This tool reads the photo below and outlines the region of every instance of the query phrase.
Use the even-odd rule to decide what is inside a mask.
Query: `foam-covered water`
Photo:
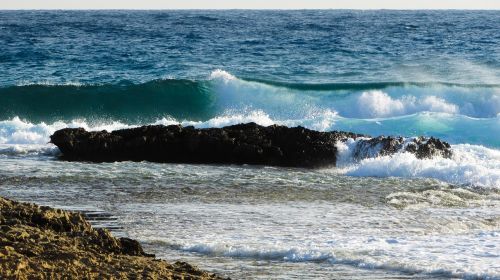
[[[0,194],[17,199],[113,217],[94,224],[139,240],[159,256],[171,260],[184,259],[206,269],[237,279],[500,279],[500,88],[499,13],[495,11],[107,11],[0,11]],[[167,164],[140,162],[100,163],[63,162],[56,159],[61,152],[48,141],[51,134],[65,127],[82,127],[88,130],[113,130],[149,124],[183,124],[200,128],[217,127],[247,122],[305,127],[321,131],[342,130],[370,135],[433,136],[450,142],[453,152],[452,158],[417,159],[414,155],[402,152],[389,156],[378,156],[377,148],[360,147],[354,139],[338,144],[338,167],[313,170],[268,167]]]
[[[0,161],[2,194],[23,200],[84,211],[97,211],[111,214],[118,219],[106,223],[120,234],[137,238],[160,257],[170,260],[181,259],[197,263],[206,268],[237,278],[265,279],[354,277],[368,279],[448,279],[452,278],[481,279],[495,279],[499,277],[500,196],[497,189],[450,185],[439,180],[360,177],[345,176],[332,170],[307,170],[257,167],[166,164],[124,162],[96,164],[61,162],[27,157],[23,160],[8,158]]]

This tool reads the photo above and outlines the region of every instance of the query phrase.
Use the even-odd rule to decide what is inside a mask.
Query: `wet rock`
[[[359,159],[368,158],[393,154],[400,150],[402,147],[404,140],[402,137],[388,137],[381,136],[365,140],[363,139],[357,142],[356,147],[354,153],[354,158]]]
[[[450,158],[452,155],[451,147],[448,143],[432,137],[428,138],[424,137],[409,138],[385,136],[379,136],[379,137],[368,139],[362,139],[357,142],[354,154],[355,158],[360,159],[380,156],[391,155],[400,152],[408,152],[414,154],[418,159],[429,158],[440,156],[446,158]]]
[[[124,161],[124,160],[139,161],[190,163],[239,164],[252,164],[297,167],[318,167],[336,165],[337,141],[345,141],[349,138],[357,139],[363,135],[346,132],[321,132],[299,127],[290,128],[283,126],[273,125],[266,127],[250,123],[217,128],[196,129],[192,126],[184,127],[177,125],[164,126],[160,125],[149,126],[113,131],[88,132],[81,128],[75,129],[68,128],[57,131],[51,136],[51,142],[58,146],[62,153],[64,159],[99,162]],[[409,147],[406,151],[414,153],[420,158],[438,155],[451,156],[450,145],[435,138],[414,140],[412,146],[407,146],[407,140],[401,137],[380,137],[359,141],[355,157],[360,158],[382,155],[387,155],[402,151],[405,147]]]
[[[448,143],[432,137],[428,138],[420,137],[413,139],[414,146],[416,146],[416,150],[415,153],[418,158],[429,158],[435,156],[441,156],[449,159],[452,155],[451,147]],[[413,147],[410,149],[415,150]],[[408,147],[406,151],[409,151]]]

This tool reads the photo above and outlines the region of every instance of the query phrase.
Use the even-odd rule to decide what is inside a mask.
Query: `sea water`
[[[184,260],[211,271],[237,279],[500,279],[500,32],[500,11],[75,11],[1,11],[0,20],[0,196],[88,213],[96,227],[109,227],[115,234],[140,240],[146,249],[169,261]],[[321,131],[346,130],[369,135],[436,136],[452,144],[452,158],[417,159],[408,152],[357,161],[352,155],[356,140],[339,143],[338,167],[313,170],[256,166],[161,164],[142,162],[100,163],[60,162],[58,149],[49,142],[49,136],[58,129],[78,126],[90,130],[112,130],[148,124],[180,124],[198,127],[218,127],[244,122],[301,126]]]

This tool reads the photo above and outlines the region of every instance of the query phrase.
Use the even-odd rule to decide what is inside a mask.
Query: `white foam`
[[[289,249],[276,246],[264,249],[256,249],[251,246],[245,245],[232,246],[215,242],[209,245],[207,244],[185,245],[180,247],[181,250],[200,253],[209,255],[213,255],[229,257],[250,258],[270,260],[280,260],[296,262],[333,260],[334,256],[330,253],[324,253],[312,250],[305,252],[297,248],[293,248]]]
[[[155,122],[155,124],[159,124],[166,125],[176,124],[180,123],[184,126],[194,126],[198,128],[219,127],[243,123],[254,122],[260,125],[267,126],[271,125],[275,123],[268,115],[261,111],[252,111],[247,114],[228,112],[220,116],[218,116],[207,121],[190,121],[186,120],[179,122],[171,118],[163,118]]]
[[[329,250],[325,248],[317,247],[313,249],[301,247],[287,248],[276,246],[272,246],[268,248],[252,248],[252,246],[242,245],[231,245],[215,242],[208,244],[185,245],[180,247],[181,250],[215,256],[220,256],[236,258],[248,258],[260,260],[270,260],[292,262],[327,262],[333,264],[344,264],[366,269],[380,269],[396,271],[414,274],[424,274],[445,276],[454,278],[473,279],[500,279],[495,270],[488,271],[487,266],[485,272],[476,271],[470,272],[463,268],[443,268],[438,265],[421,266],[410,262],[406,263],[400,259],[398,262],[397,254],[385,256],[363,256],[360,254],[351,254],[346,251],[338,252],[338,257],[335,249]],[[400,240],[393,238],[381,239],[369,238],[356,246],[363,246],[365,251],[385,251],[385,253],[398,249],[393,247],[398,247],[399,243],[402,243],[401,249],[409,254],[409,250],[415,251],[414,244],[409,245],[405,240]],[[500,255],[491,254],[485,253],[487,257],[499,258]],[[489,232],[488,235],[493,236],[497,234]],[[361,248],[357,249],[362,252]]]
[[[368,118],[376,118],[397,116],[413,114],[419,112],[439,112],[453,114],[459,113],[459,109],[457,105],[449,103],[442,98],[431,95],[420,98],[410,95],[404,95],[398,98],[393,98],[386,93],[378,90],[373,91],[367,91],[358,96],[356,101],[357,117]]]
[[[106,130],[110,131],[118,129],[127,128],[133,126],[117,122],[102,123],[92,126],[90,126],[85,120],[74,120],[70,122],[66,122],[60,121],[49,124],[43,122],[36,124],[22,120],[18,117],[14,117],[13,119],[9,120],[0,121],[0,144],[45,144],[50,141],[49,137],[57,130],[69,127],[72,128],[82,127],[88,130],[94,131],[101,130]]]
[[[364,207],[358,204],[321,202],[317,200],[313,203],[295,201],[291,203],[272,203],[264,202],[256,205],[236,204],[178,204],[158,207],[159,215],[168,215],[169,220],[167,232],[143,229],[138,227],[132,232],[143,240],[166,244],[171,248],[213,256],[294,262],[323,262],[335,264],[344,264],[367,269],[383,269],[410,273],[437,274],[441,276],[471,279],[497,279],[500,275],[500,268],[496,261],[500,254],[498,224],[492,221],[498,212],[494,206],[479,207],[470,209],[452,208],[432,208],[395,210],[389,207],[379,206]],[[203,219],[209,219],[212,223],[201,225],[190,231],[175,229],[172,224],[181,225],[187,220]]]
[[[458,114],[471,117],[491,118],[496,116],[500,111],[500,91],[497,89],[467,89],[451,87],[437,86],[430,88],[421,88],[408,86],[401,88],[390,88],[385,91],[376,90],[363,92],[359,94],[355,94],[343,101],[343,106],[336,109],[345,117],[363,118],[378,118],[402,116],[423,112],[432,112],[452,114]]]
[[[23,80],[25,81],[21,81],[16,85],[19,86],[72,86],[79,87],[91,85],[98,85],[96,84],[92,84],[77,82],[62,82],[64,83],[59,82],[46,80],[41,81],[37,81]]]
[[[336,164],[342,173],[351,176],[393,177],[412,178],[432,178],[453,184],[496,188],[500,188],[500,151],[480,146],[466,144],[452,145],[453,154],[452,158],[448,159],[440,157],[436,157],[429,159],[417,159],[414,154],[403,152],[388,156],[382,156],[363,159],[357,163],[353,156],[357,141],[351,139],[345,143],[338,143],[339,151],[339,160]]]
[[[215,69],[217,70],[212,71],[208,78],[211,80],[220,80],[227,81],[236,79],[236,77],[228,72],[220,69]]]
[[[18,155],[27,156],[37,156],[41,155],[50,156],[59,155],[59,150],[53,145],[47,145],[49,144],[43,145],[32,144],[24,145],[18,145],[20,144],[10,145],[0,144],[0,155],[15,156],[20,156]]]
[[[392,206],[398,208],[411,208],[416,209],[428,207],[473,207],[491,203],[491,201],[483,196],[470,190],[459,188],[444,188],[442,189],[431,189],[418,192],[407,191],[403,191],[392,193],[386,197],[387,203]]]
[[[353,118],[384,118],[402,116],[425,112],[433,112],[484,118],[491,118],[497,116],[500,112],[500,88],[471,88],[440,85],[418,86],[399,86],[389,87],[383,90],[358,91],[353,89],[345,95],[334,90],[330,91],[298,90],[239,79],[228,72],[219,69],[212,72],[209,78],[213,82],[213,91],[215,95],[215,101],[220,111],[248,109],[255,110],[261,110],[268,114],[274,119],[305,119],[316,113],[325,111],[338,112],[338,116]]]
[[[194,126],[198,128],[221,127],[243,123],[253,122],[263,126],[267,126],[275,124],[290,126],[304,126],[314,130],[323,131],[329,130],[335,123],[338,118],[337,113],[329,111],[319,112],[317,113],[319,114],[310,116],[310,118],[302,119],[298,119],[276,120],[271,118],[270,115],[261,110],[238,110],[240,111],[233,110],[229,110],[222,114],[206,121],[194,121],[184,120],[179,122],[172,118],[163,118],[155,122],[154,124],[168,125],[176,124],[180,124],[184,126]]]

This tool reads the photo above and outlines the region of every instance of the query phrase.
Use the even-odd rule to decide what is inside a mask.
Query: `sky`
[[[479,9],[500,10],[500,0],[286,0],[184,0],[0,0],[0,9]]]

